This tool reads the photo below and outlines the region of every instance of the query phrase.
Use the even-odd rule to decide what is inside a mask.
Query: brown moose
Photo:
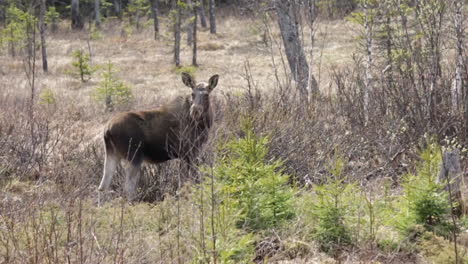
[[[99,186],[99,192],[109,188],[112,178],[121,159],[125,159],[129,163],[126,171],[125,190],[130,201],[136,199],[136,187],[142,162],[159,163],[178,158],[185,160],[188,164],[192,162],[202,144],[206,142],[209,129],[212,124],[212,114],[210,108],[210,93],[217,85],[219,76],[215,75],[210,78],[208,84],[203,82],[197,83],[188,73],[182,73],[182,82],[192,89],[192,96],[178,97],[171,102],[157,109],[148,111],[131,111],[118,114],[108,124],[104,131],[105,157],[103,177]]]

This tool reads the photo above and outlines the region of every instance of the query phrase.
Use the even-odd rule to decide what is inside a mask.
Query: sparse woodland
[[[468,177],[468,79],[467,28],[468,2],[463,0],[73,0],[0,0],[0,263],[468,263]],[[180,95],[189,95],[190,91],[180,80],[184,72],[201,81],[219,73],[219,84],[210,97],[215,121],[197,159],[195,170],[184,170],[184,161],[174,160],[157,165],[144,164],[138,188],[138,201],[130,203],[125,198],[123,188],[125,163],[120,166],[109,191],[104,194],[96,191],[104,169],[103,128],[112,116],[123,111],[153,109]]]

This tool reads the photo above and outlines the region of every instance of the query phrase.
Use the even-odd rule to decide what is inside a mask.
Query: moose
[[[133,111],[120,113],[111,119],[104,130],[105,159],[103,176],[98,189],[101,192],[109,188],[113,176],[119,163],[123,158],[128,164],[125,175],[125,189],[128,200],[132,201],[136,199],[136,188],[140,175],[140,167],[144,161],[151,163],[160,163],[174,159],[183,159],[189,166],[208,137],[208,132],[213,123],[209,96],[213,89],[217,86],[219,75],[214,75],[210,78],[208,83],[202,82],[196,83],[193,77],[187,73],[182,73],[182,80],[185,85],[192,89],[192,94],[184,97],[180,96],[169,103],[153,110],[145,111]]]

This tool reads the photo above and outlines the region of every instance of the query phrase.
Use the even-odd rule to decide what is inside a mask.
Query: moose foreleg
[[[134,201],[137,197],[136,187],[140,176],[140,171],[141,163],[137,164],[129,164],[126,173],[125,189],[126,191],[128,201]]]

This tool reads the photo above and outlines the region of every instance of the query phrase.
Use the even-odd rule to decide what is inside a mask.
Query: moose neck
[[[195,119],[193,119],[193,120],[197,126],[197,127],[201,129],[210,128],[212,124],[212,119],[210,106],[210,102],[208,101],[204,106],[203,108],[203,112],[201,118],[197,120]]]

